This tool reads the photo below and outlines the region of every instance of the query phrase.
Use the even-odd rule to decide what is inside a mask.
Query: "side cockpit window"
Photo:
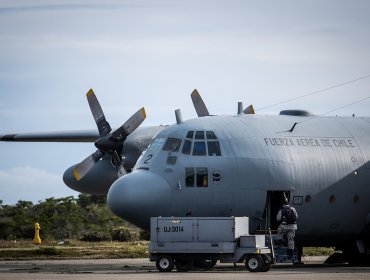
[[[213,131],[188,131],[182,150],[183,155],[184,154],[196,156],[221,156],[221,150],[219,142],[217,137]]]
[[[163,150],[165,151],[174,152],[178,152],[181,145],[182,140],[181,139],[169,137],[166,142],[164,146],[163,145]]]
[[[194,168],[185,168],[185,182],[187,187],[194,187]]]
[[[205,167],[201,167],[195,168],[191,167],[187,167],[186,169],[185,167],[185,181],[186,187],[208,187],[208,169]]]
[[[196,168],[196,183],[197,187],[208,187],[208,169],[206,168]]]
[[[152,143],[148,146],[148,150],[149,148],[152,149],[157,150],[162,148],[165,140],[164,138],[158,137],[159,138],[155,138]]]

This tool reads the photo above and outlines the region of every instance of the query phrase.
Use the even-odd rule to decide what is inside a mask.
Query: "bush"
[[[150,232],[142,230],[141,229],[139,234],[140,240],[148,240],[149,242],[150,238]]]
[[[94,242],[107,241],[111,240],[109,235],[103,232],[90,231],[90,232],[85,233],[80,239],[81,241]]]
[[[16,240],[14,239],[32,239],[34,236],[34,226],[37,221],[41,227],[40,233],[42,240],[49,239],[61,240],[70,239],[80,239],[86,241],[104,241],[112,239],[112,231],[122,226],[128,230],[119,231],[113,234],[115,240],[127,240],[136,239],[138,235],[138,229],[127,222],[112,214],[106,204],[106,196],[100,196],[80,195],[78,199],[73,197],[57,198],[49,198],[34,205],[30,202],[26,201],[20,201],[15,205],[4,205],[0,204],[0,239]]]
[[[120,227],[113,229],[111,232],[111,239],[114,241],[132,241],[135,239],[133,234],[132,234],[128,228],[124,227]]]

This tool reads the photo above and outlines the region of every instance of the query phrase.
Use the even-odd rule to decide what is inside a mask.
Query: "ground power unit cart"
[[[270,246],[266,246],[266,235],[249,235],[249,222],[248,217],[151,217],[151,238],[149,246],[149,257],[151,261],[155,261],[157,269],[162,272],[170,272],[175,266],[177,271],[185,272],[194,267],[206,269],[211,268],[219,261],[222,263],[241,263],[245,261],[246,269],[252,272],[266,272],[271,268],[271,264],[274,262],[273,251]]]

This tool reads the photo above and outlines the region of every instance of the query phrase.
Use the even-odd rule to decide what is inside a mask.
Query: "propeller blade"
[[[196,89],[192,92],[191,96],[193,104],[199,118],[200,117],[209,116],[209,113],[207,108],[200,95]]]
[[[103,156],[104,155],[101,151],[97,150],[96,152],[90,155],[85,159],[74,167],[72,171],[74,178],[78,181],[86,175]]]
[[[114,166],[116,167],[117,171],[118,178],[127,174],[126,170],[124,169],[122,160],[120,156],[118,154],[116,150],[112,155],[112,161]]]
[[[254,111],[253,105],[249,105],[244,111],[244,114],[255,114],[255,109]]]
[[[104,114],[100,105],[97,98],[92,89],[90,89],[86,95],[91,111],[98,128],[100,136],[108,135],[111,130],[111,128],[109,124],[106,120]]]
[[[123,142],[127,137],[130,134],[145,120],[146,116],[145,110],[144,107],[139,110],[126,121],[123,125],[113,132],[111,134],[111,139],[115,141],[118,141]]]

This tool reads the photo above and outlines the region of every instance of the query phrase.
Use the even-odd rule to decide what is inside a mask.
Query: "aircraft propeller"
[[[127,137],[129,135],[143,122],[146,117],[145,109],[143,107],[134,114],[120,127],[111,133],[111,128],[109,124],[106,120],[104,114],[96,96],[91,88],[86,95],[93,116],[99,131],[100,138],[96,140],[95,145],[98,150],[89,156],[74,167],[72,171],[74,178],[78,181],[86,175],[105,154],[110,154],[112,158],[112,162],[117,170],[118,178],[126,174],[121,156],[123,148],[123,144]]]
[[[209,112],[204,102],[199,93],[195,88],[194,90],[191,94],[191,98],[195,109],[197,113],[198,117],[210,116]],[[245,114],[255,114],[255,109],[254,111],[253,105],[249,105],[243,112]]]
[[[192,101],[198,116],[199,117],[209,116],[210,115],[206,106],[199,93],[195,88],[191,95]]]
[[[250,105],[243,111],[245,115],[246,114],[255,114],[255,111],[253,105],[252,104]]]

